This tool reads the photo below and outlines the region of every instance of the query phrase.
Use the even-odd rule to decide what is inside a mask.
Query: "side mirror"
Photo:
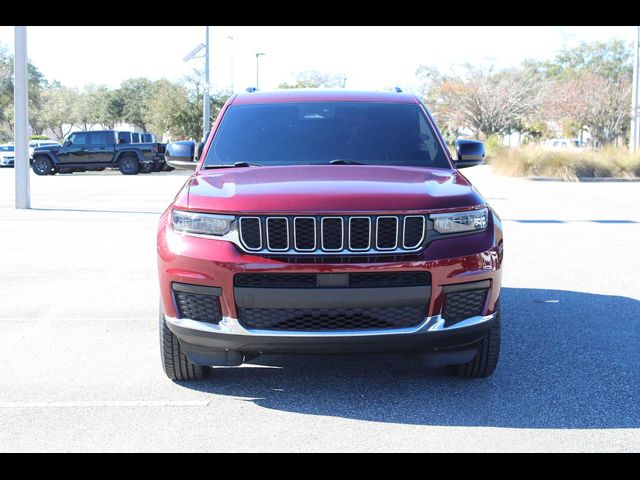
[[[195,170],[197,166],[197,162],[195,155],[196,145],[194,141],[175,141],[167,144],[165,152],[165,162],[172,167],[182,169]]]
[[[485,158],[485,149],[482,142],[474,140],[458,139],[455,143],[457,155],[457,159],[455,162],[455,166],[459,169],[479,165],[483,163]]]

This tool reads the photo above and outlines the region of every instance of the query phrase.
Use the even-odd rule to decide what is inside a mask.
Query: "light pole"
[[[231,93],[235,92],[234,91],[234,37],[232,36],[227,36],[227,39],[229,39],[231,43],[230,56],[230,73]]]
[[[205,43],[202,43],[197,46],[182,59],[186,62],[195,58],[205,58],[204,80],[205,80],[203,96],[203,135],[210,130],[210,97],[209,90],[210,92],[209,77],[209,54],[210,50],[209,45],[209,26],[205,26],[206,34]],[[204,55],[196,56],[202,49],[206,49]]]
[[[15,207],[19,209],[30,209],[29,159],[27,135],[28,123],[27,52],[27,37],[26,26],[15,26],[15,44],[14,67],[15,76],[14,85],[14,107],[15,117],[14,128],[15,162]]]
[[[640,127],[639,108],[640,70],[640,26],[636,26],[636,36],[634,42],[634,52],[633,56],[634,60],[633,81],[632,88],[632,107],[630,139],[630,151],[635,154],[638,150],[638,145],[640,142]]]
[[[259,60],[260,56],[263,56],[267,54],[265,53],[259,52],[255,54],[256,56],[256,89],[259,89]]]

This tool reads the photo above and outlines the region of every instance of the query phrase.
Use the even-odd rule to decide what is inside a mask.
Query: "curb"
[[[640,182],[640,178],[626,178],[604,177],[580,177],[575,181],[552,177],[522,177],[526,180],[534,181],[553,182],[568,182],[572,183],[589,182]]]

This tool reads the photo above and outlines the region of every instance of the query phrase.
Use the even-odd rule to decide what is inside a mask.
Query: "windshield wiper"
[[[329,162],[329,164],[336,165],[367,165],[367,164],[359,162],[353,160],[343,159],[334,159]]]
[[[251,167],[259,167],[262,165],[246,162],[235,162],[234,164],[230,165],[208,165],[204,167],[205,169],[222,168],[230,168]]]

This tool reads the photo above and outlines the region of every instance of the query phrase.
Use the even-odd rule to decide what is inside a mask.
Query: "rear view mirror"
[[[179,141],[168,143],[165,152],[165,160],[168,165],[175,168],[182,169],[195,170],[197,165],[197,161],[195,157],[196,143],[193,141],[186,140],[184,141]]]
[[[485,149],[482,142],[474,140],[459,139],[455,142],[457,157],[455,164],[456,168],[463,168],[470,167],[482,164],[485,159]]]

